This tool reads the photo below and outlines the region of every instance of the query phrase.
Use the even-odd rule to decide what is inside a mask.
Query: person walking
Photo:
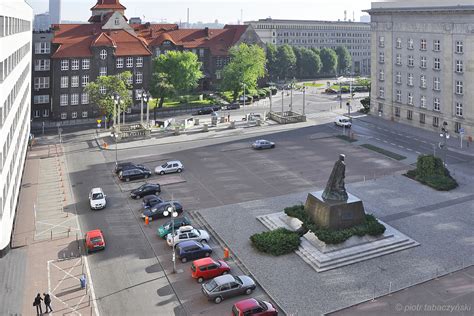
[[[51,304],[51,298],[49,294],[50,293],[43,293],[44,297],[44,301],[46,308],[45,313],[48,313],[53,311],[50,304]],[[49,312],[48,310],[49,307]]]
[[[37,315],[42,315],[42,309],[41,302],[43,299],[41,297],[40,293],[38,293],[34,300],[33,306],[37,307],[36,308]]]

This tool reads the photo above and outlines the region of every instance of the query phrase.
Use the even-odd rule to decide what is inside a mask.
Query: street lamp
[[[448,124],[445,120],[442,125],[440,136],[441,137],[443,138],[443,144],[440,143],[440,148],[443,148],[444,150],[444,164],[446,167],[447,163],[447,140],[448,140],[450,136],[447,127]]]
[[[174,222],[174,218],[178,216],[178,213],[177,213],[173,204],[171,202],[172,206],[169,206],[163,213],[163,214],[165,217],[169,215],[170,215],[172,219],[172,224],[171,222],[172,228],[172,240],[173,242],[172,247],[172,251],[173,273],[176,273],[176,264],[175,245],[175,241]]]
[[[246,94],[246,84],[244,83],[242,83],[243,87],[243,111],[244,117],[246,117],[245,110]]]
[[[144,102],[147,103],[147,123],[148,125],[149,116],[149,112],[148,103],[150,95],[149,94],[146,90],[142,89],[140,94],[141,104],[141,113],[140,120],[142,127],[143,125],[143,108]]]
[[[121,99],[119,94],[115,93],[112,97],[114,101],[114,128],[115,148],[115,160],[116,166],[118,163],[118,150],[117,141],[118,133],[120,130],[120,105]]]

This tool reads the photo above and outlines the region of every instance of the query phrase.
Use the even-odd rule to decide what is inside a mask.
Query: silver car
[[[184,168],[182,163],[180,161],[176,160],[174,161],[169,161],[160,166],[157,166],[155,169],[155,174],[163,175],[167,173],[176,173],[174,172],[180,173],[182,172]]]
[[[202,286],[202,292],[208,299],[213,301],[218,305],[223,299],[239,295],[244,294],[250,295],[256,287],[255,282],[249,277],[244,275],[240,276],[235,276],[229,274],[225,275],[219,276],[201,285]]]
[[[257,140],[253,143],[252,144],[252,148],[257,149],[262,149],[275,148],[275,143],[270,141],[261,139],[262,140]]]

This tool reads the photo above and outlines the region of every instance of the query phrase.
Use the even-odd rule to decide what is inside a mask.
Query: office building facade
[[[61,0],[49,0],[49,10],[50,20],[50,24],[57,24],[61,23]]]

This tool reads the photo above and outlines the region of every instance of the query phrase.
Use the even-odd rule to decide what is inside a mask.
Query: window
[[[456,41],[455,44],[455,52],[458,54],[462,54],[463,52],[463,42],[461,41]]]
[[[103,48],[100,52],[100,57],[103,61],[104,60],[107,58],[107,51],[104,49]]]
[[[107,67],[100,67],[99,74],[99,76],[107,76]]]
[[[77,112],[72,112],[71,115],[72,119],[77,119]]]
[[[409,38],[411,39],[408,39],[407,46],[407,48],[411,50],[414,49],[414,43],[413,39]]]
[[[420,50],[427,50],[427,40],[425,39],[421,39],[420,42]]]
[[[82,118],[87,118],[88,116],[88,112],[87,111],[83,111],[82,114]]]
[[[407,77],[407,85],[409,86],[413,86],[413,74],[409,73]]]
[[[157,56],[161,55],[161,51],[160,48],[156,48],[155,51],[155,56]]]
[[[396,54],[396,65],[402,65],[401,58],[402,60],[401,54]]]
[[[99,91],[101,94],[106,94],[107,90],[104,86],[100,86]]]
[[[433,124],[431,124],[435,127],[439,127],[439,118],[437,117],[433,117]]]
[[[49,71],[50,69],[50,60],[48,59],[37,59],[39,60],[35,60],[35,71]]]
[[[408,66],[410,67],[414,67],[414,59],[413,55],[409,55],[408,58]]]
[[[382,47],[382,49],[385,45],[385,40],[384,36],[380,36],[379,39],[379,47]]]
[[[435,52],[439,52],[440,50],[441,45],[440,44],[440,40],[434,40],[433,43],[433,49]]]
[[[133,57],[127,57],[126,60],[126,67],[128,68],[132,68],[133,66]]]
[[[426,96],[421,96],[420,101],[420,105],[422,108],[426,108]]]
[[[434,77],[433,80],[433,90],[438,91],[440,91],[440,78],[438,77]]]
[[[407,110],[407,118],[408,120],[412,120],[413,116],[413,112],[411,110]]]
[[[384,63],[384,52],[380,52],[379,55],[379,63]]]
[[[396,41],[396,47],[397,49],[401,49],[402,47],[402,42],[401,38],[397,38]]]
[[[426,77],[425,75],[421,75],[420,78],[420,87],[422,88],[426,88]]]
[[[455,108],[456,114],[456,116],[463,116],[463,104],[460,102],[456,102]]]
[[[45,117],[49,117],[49,109],[43,109],[43,113],[42,116]]]
[[[378,103],[378,111],[379,113],[383,113],[383,104],[382,103]]]
[[[81,104],[89,104],[89,94],[87,93],[82,93],[81,96]]]
[[[380,87],[379,90],[379,98],[383,98],[381,99],[385,98],[384,89],[384,87]]]
[[[114,23],[114,25],[120,25],[120,21],[119,18],[115,18]]]
[[[380,81],[384,81],[384,70],[382,69],[380,69],[379,74],[379,79]]]
[[[133,76],[131,76],[127,78],[126,83],[129,84],[133,84]]]
[[[79,94],[75,93],[77,94],[71,94],[71,105],[78,105],[79,103]]]
[[[401,90],[397,90],[396,93],[396,101],[398,102],[402,102],[402,94]]]
[[[90,68],[90,60],[88,59],[83,59],[82,62],[82,69],[85,70],[89,70]]]
[[[200,48],[199,51],[199,55],[200,57],[204,57],[205,53],[205,50],[202,48]]]
[[[89,75],[85,75],[83,76],[82,77],[82,86],[85,87],[86,87],[89,82]]]
[[[419,121],[421,124],[425,124],[425,120],[426,118],[425,114],[421,113],[419,115]]]
[[[62,112],[61,114],[61,118],[62,120],[66,120],[67,118],[67,113],[66,112]]]
[[[49,100],[49,95],[37,95],[35,96],[34,97],[34,104],[48,104],[50,99]]]
[[[61,88],[68,88],[68,84],[69,78],[68,76],[62,76],[61,79]]]
[[[71,61],[71,69],[74,70],[79,70],[79,61],[78,59],[74,59],[72,60]]]
[[[141,97],[142,89],[136,89],[135,92],[135,99],[137,100],[141,100]]]
[[[409,105],[413,105],[413,94],[410,92],[408,92],[408,103]]]
[[[71,79],[71,87],[79,87],[79,76],[72,76]]]
[[[420,67],[424,69],[427,68],[427,60],[426,56],[421,56],[420,59]]]
[[[137,57],[136,62],[136,67],[142,67],[143,65],[143,57]]]
[[[457,73],[462,73],[463,71],[463,61],[461,60],[457,60],[454,62],[456,63],[455,70]]]
[[[463,94],[463,82],[461,81],[455,81],[455,93],[461,95]]]
[[[135,83],[137,84],[141,84],[143,81],[143,74],[140,72],[136,72],[135,77]]]
[[[400,117],[400,107],[395,107],[395,115],[396,117]]]
[[[454,129],[455,133],[460,133],[461,127],[462,129],[461,123],[457,122],[455,122]]]
[[[397,72],[396,75],[396,82],[397,84],[401,84],[401,72]]]
[[[436,96],[433,100],[433,110],[436,111],[440,111],[440,99],[437,97]]]
[[[68,94],[61,94],[60,97],[60,105],[63,106],[67,106],[68,104]]]
[[[50,85],[50,77],[35,77],[34,80],[34,88],[35,90],[44,89],[48,89]]]
[[[434,58],[434,70],[440,70],[440,58]]]
[[[124,59],[122,58],[118,58],[116,61],[116,68],[123,68],[124,63]]]
[[[66,71],[69,70],[69,60],[61,60],[61,69],[62,71]]]
[[[36,43],[35,44],[35,54],[49,54],[50,52],[50,43],[48,42],[38,42]]]

